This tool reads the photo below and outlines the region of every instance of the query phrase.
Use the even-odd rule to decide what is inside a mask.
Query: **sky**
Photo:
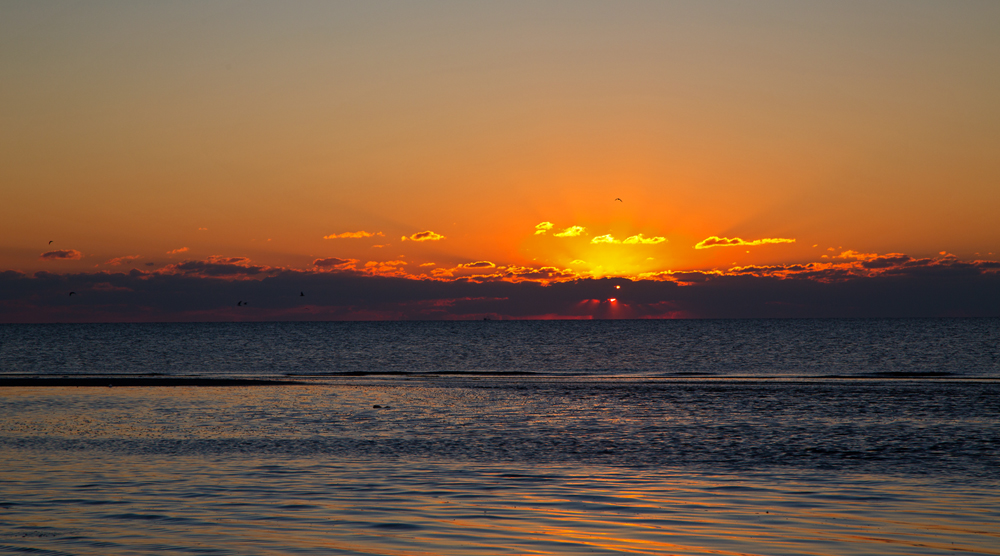
[[[0,322],[454,318],[634,318],[890,316],[1000,316],[1000,102],[1000,3],[986,1],[587,2],[0,2]]]

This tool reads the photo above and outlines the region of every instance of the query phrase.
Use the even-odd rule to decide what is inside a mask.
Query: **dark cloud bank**
[[[569,280],[545,285],[532,281],[513,282],[496,279],[438,281],[371,275],[356,271],[301,271],[254,266],[242,260],[189,261],[175,265],[169,272],[114,272],[71,274],[0,272],[0,322],[220,321],[249,320],[334,320],[532,318],[749,318],[1000,316],[1000,275],[995,262],[932,261],[921,265],[908,258],[898,261],[867,261],[868,267],[889,266],[875,274],[859,274],[837,269],[812,270],[803,266],[748,268],[722,273],[687,272],[634,281],[618,278]]]

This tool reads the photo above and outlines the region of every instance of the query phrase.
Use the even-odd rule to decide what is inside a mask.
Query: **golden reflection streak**
[[[516,527],[496,527],[495,529],[517,534],[524,540],[533,541],[559,542],[566,544],[581,544],[602,549],[641,554],[676,554],[678,550],[700,553],[709,553],[736,556],[746,556],[745,552],[737,552],[704,546],[699,544],[683,544],[643,539],[630,539],[621,537],[605,536],[598,533],[581,531],[576,529],[542,525],[535,529]],[[709,533],[698,530],[696,536],[712,535],[716,538],[726,538],[745,542],[748,537]],[[651,529],[658,529],[664,536],[677,536],[681,534],[655,527],[646,526]],[[615,522],[606,522],[618,528],[625,526],[639,526],[634,524]],[[471,522],[457,520],[450,523],[472,526]],[[577,521],[579,523],[603,523],[598,521],[589,520]],[[539,552],[539,554],[553,554],[553,552]],[[818,556],[823,553],[813,553]],[[758,538],[759,534],[752,537]]]
[[[583,511],[543,509],[535,507],[531,509],[535,514],[547,515],[551,520],[613,527],[618,529],[630,527],[658,531],[665,535],[689,535],[693,537],[709,536],[740,542],[765,539],[780,540],[789,538],[789,531],[798,531],[800,538],[821,541],[835,541],[850,538],[866,541],[917,547],[933,547],[937,549],[1000,555],[996,552],[937,542],[916,542],[850,533],[849,530],[874,529],[875,525],[860,525],[852,522],[857,518],[846,514],[812,514],[807,517],[790,517],[782,513],[757,513],[760,518],[781,523],[762,523],[743,520],[733,523],[728,520],[683,518],[690,525],[672,525],[668,531],[661,526],[632,522],[583,518]],[[524,535],[543,535],[525,538],[558,542],[563,538],[600,548],[647,554],[652,548],[708,551],[707,547],[686,545],[639,539],[627,539],[551,525],[542,525],[537,530],[517,527],[490,527],[496,529]],[[621,507],[621,513],[637,514],[630,509],[637,508],[655,509],[671,503],[667,501],[659,504],[650,503],[642,494],[629,493],[626,497],[646,501],[645,505]],[[697,503],[706,511],[713,510],[713,514],[731,514],[729,509]],[[473,522],[466,520],[455,520],[449,522],[474,528]],[[562,499],[556,500],[531,497],[537,502],[568,502]],[[720,554],[743,554],[714,549],[710,552]],[[677,505],[690,506],[687,502],[672,501]],[[725,528],[725,531],[712,531],[713,528]],[[805,527],[810,524],[815,525],[821,529]],[[876,520],[881,523],[892,523],[886,520]],[[735,529],[746,534],[734,534]],[[631,548],[638,545],[644,548]],[[698,525],[712,526],[707,528]]]

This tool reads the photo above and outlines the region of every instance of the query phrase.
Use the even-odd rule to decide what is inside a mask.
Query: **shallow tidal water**
[[[0,377],[40,377],[53,380],[49,387],[0,387],[0,554],[82,555],[127,554],[610,554],[849,555],[1000,554],[1000,319],[551,323],[286,323],[243,325],[0,325]],[[234,376],[299,380],[302,384],[271,386],[113,386],[122,376]],[[113,387],[58,387],[60,377],[99,377]]]
[[[0,415],[0,552],[14,554],[661,554],[1000,554],[1000,503],[998,492],[997,384],[847,381],[787,382],[606,381],[504,380],[345,381],[333,384],[243,387],[8,388]]]

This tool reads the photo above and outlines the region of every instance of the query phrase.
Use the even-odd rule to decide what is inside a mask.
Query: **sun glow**
[[[583,262],[581,270],[585,271],[594,277],[619,276],[635,276],[641,273],[661,270],[662,261],[651,261],[645,252],[636,252],[642,248],[637,249],[630,246],[593,245],[589,243],[581,246],[570,258],[575,261]]]

